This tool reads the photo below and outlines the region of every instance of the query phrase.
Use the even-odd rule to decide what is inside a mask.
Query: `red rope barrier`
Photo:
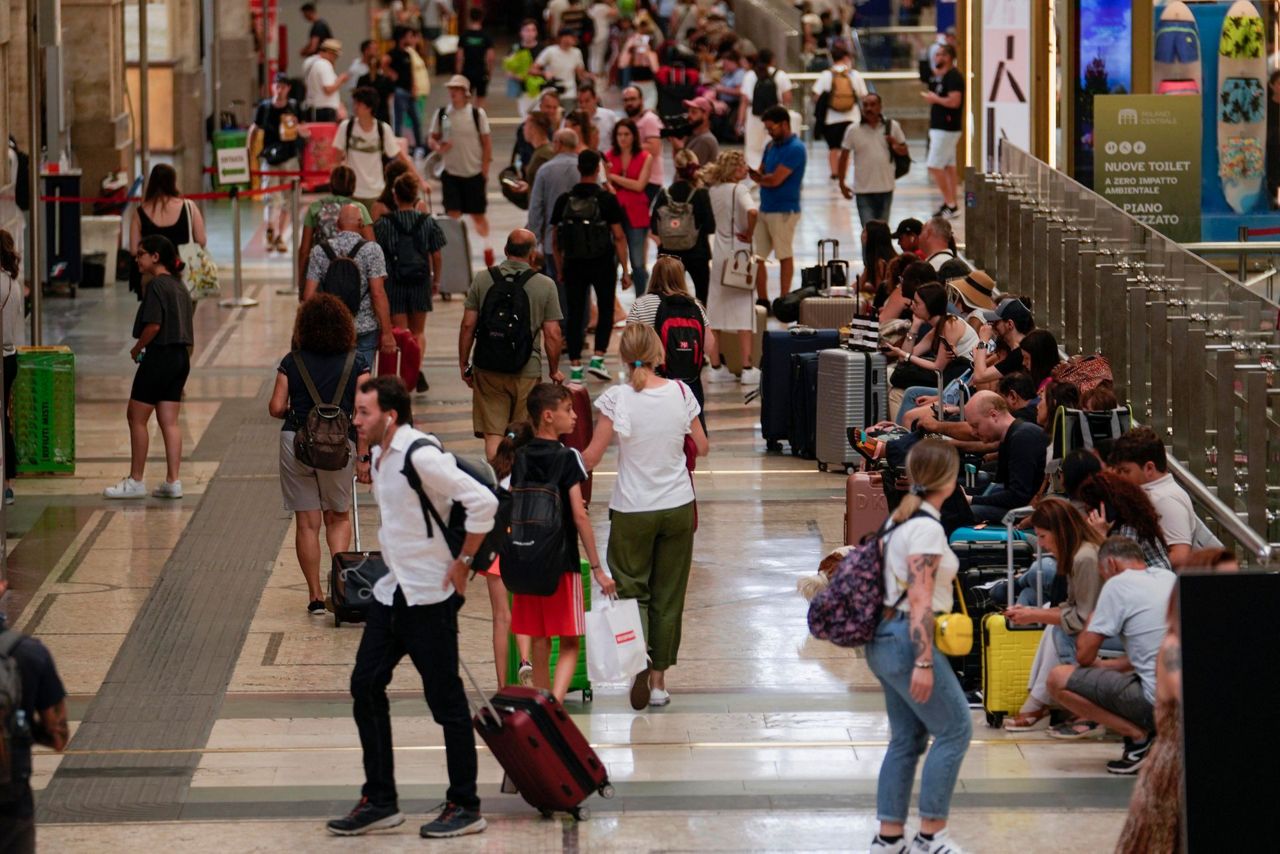
[[[93,204],[97,203],[114,204],[122,204],[128,202],[140,202],[143,198],[138,196],[120,197],[116,196],[100,197],[60,196],[40,196],[40,202],[46,202],[73,204]],[[279,192],[283,192],[291,188],[287,185],[274,185],[270,187],[240,191],[235,194],[241,197],[257,197]],[[193,200],[214,200],[231,198],[232,193],[228,191],[188,194],[182,198]]]
[[[1257,237],[1280,235],[1280,227],[1265,227],[1267,228],[1247,229],[1246,232],[1246,236],[1250,238]]]
[[[292,171],[270,170],[262,170],[250,169],[250,175],[255,176],[278,177],[297,177],[304,178],[321,177],[325,178],[329,177],[331,173],[327,171]],[[202,171],[206,174],[216,174],[216,170],[211,167],[207,167]]]

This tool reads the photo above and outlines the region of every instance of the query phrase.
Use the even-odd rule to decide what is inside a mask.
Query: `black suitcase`
[[[353,623],[364,622],[373,599],[373,586],[389,571],[379,551],[362,551],[356,484],[353,483],[351,513],[354,527],[355,551],[333,554],[329,582],[329,596],[336,628],[344,622]]]
[[[838,262],[839,241],[835,239],[818,240],[818,261],[817,265],[801,269],[801,286],[819,289],[847,285],[848,262]],[[826,257],[826,245],[832,246],[831,260]]]
[[[792,356],[791,383],[790,425],[788,431],[788,441],[792,455],[807,459],[816,459],[818,358],[818,353],[800,353]]]
[[[815,330],[797,327],[789,330],[765,332],[762,345],[761,369],[762,373],[759,394],[761,405],[761,431],[769,450],[780,450],[782,441],[789,439],[791,399],[791,357],[798,353],[814,353],[839,346],[839,330]]]

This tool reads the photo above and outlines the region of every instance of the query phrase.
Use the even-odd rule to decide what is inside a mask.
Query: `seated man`
[[[978,441],[972,428],[967,422],[952,420],[940,421],[936,416],[936,394],[916,399],[921,405],[906,414],[902,422],[909,427],[918,427],[929,433],[941,434],[962,443],[956,446],[963,452],[982,453],[995,452],[999,443],[983,443]],[[998,393],[1004,398],[1015,418],[1031,422],[1036,422],[1036,407],[1039,399],[1036,395],[1034,382],[1028,373],[1020,371],[1001,377],[998,386]],[[960,417],[960,407],[948,405],[946,414],[948,419]]]
[[[1167,545],[1170,561],[1175,568],[1182,566],[1194,548],[1193,543],[1199,522],[1190,498],[1169,472],[1165,447],[1154,431],[1146,427],[1138,427],[1129,431],[1114,441],[1107,456],[1108,466],[1127,480],[1141,487],[1150,499],[1157,513],[1162,534]]]
[[[1145,761],[1155,737],[1154,711],[1156,659],[1166,631],[1168,602],[1177,576],[1163,568],[1148,568],[1141,546],[1128,538],[1111,537],[1099,547],[1098,560],[1103,586],[1086,629],[1077,638],[1077,665],[1059,665],[1050,672],[1047,685],[1055,701],[1084,720],[1094,721],[1125,736],[1122,757],[1106,764],[1110,774],[1134,775]],[[1098,661],[1098,650],[1108,637],[1117,637],[1123,642],[1125,657]],[[1063,737],[1079,737],[1082,733],[1078,727]]]
[[[1036,423],[1016,419],[1005,399],[995,392],[981,390],[964,406],[964,418],[978,441],[998,443],[997,470],[992,484],[983,494],[971,497],[972,512],[978,521],[999,522],[1009,510],[1028,505],[1040,488],[1044,475],[1049,437]]]

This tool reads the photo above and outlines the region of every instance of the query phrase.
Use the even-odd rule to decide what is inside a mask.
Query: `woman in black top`
[[[135,259],[144,281],[142,296],[133,327],[133,337],[137,339],[129,354],[138,365],[127,408],[131,445],[131,467],[129,476],[103,491],[106,497],[116,499],[145,498],[147,493],[143,478],[149,443],[149,420],[154,410],[162,433],[166,454],[166,480],[153,493],[156,497],[177,499],[183,497],[179,473],[182,445],[179,421],[180,404],[190,369],[190,354],[193,343],[192,323],[194,306],[185,286],[177,276],[182,266],[174,245],[163,236],[153,235],[140,239]]]
[[[176,171],[169,164],[158,164],[152,169],[147,181],[142,202],[134,211],[130,226],[130,247],[133,254],[138,252],[143,238],[153,235],[164,236],[175,248],[190,242],[205,246],[207,241],[204,221],[199,209],[183,197],[177,186]],[[137,294],[140,301],[143,297],[142,279],[145,274],[135,263],[130,271],[130,289]]]
[[[320,583],[320,530],[322,523],[331,555],[350,549],[353,471],[358,464],[367,474],[368,462],[357,462],[367,451],[362,441],[353,448],[346,468],[335,471],[319,470],[303,463],[294,456],[294,437],[304,427],[314,405],[298,363],[302,363],[320,398],[327,403],[334,401],[344,370],[348,378],[338,406],[351,418],[356,390],[369,376],[369,367],[355,349],[355,322],[343,303],[331,294],[318,293],[299,306],[296,316],[291,352],[281,360],[268,410],[272,417],[284,419],[280,435],[279,472],[285,508],[296,516],[295,550],[308,587],[308,611],[312,616],[325,617],[324,595]],[[349,371],[346,363],[354,355]]]
[[[670,187],[661,189],[655,199],[651,208],[651,231],[659,241],[659,255],[671,255],[680,259],[693,282],[696,298],[704,306],[708,298],[711,258],[709,239],[716,227],[708,191],[700,185],[696,177],[700,167],[697,156],[689,149],[682,149],[673,156],[677,177]],[[698,232],[697,239],[693,247],[685,250],[677,250],[661,245],[659,226],[659,213],[668,200],[692,204],[692,211]]]

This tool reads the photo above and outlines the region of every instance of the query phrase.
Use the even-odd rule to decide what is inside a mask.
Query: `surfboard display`
[[[1155,29],[1153,74],[1154,90],[1156,94],[1200,95],[1202,89],[1201,46],[1197,24],[1190,10],[1182,0],[1175,0],[1163,6]]]
[[[1228,10],[1219,39],[1218,146],[1219,173],[1225,198],[1232,209],[1240,213],[1254,209],[1260,200],[1265,172],[1266,100],[1266,79],[1265,38],[1262,20],[1252,3],[1247,0],[1236,0]]]

